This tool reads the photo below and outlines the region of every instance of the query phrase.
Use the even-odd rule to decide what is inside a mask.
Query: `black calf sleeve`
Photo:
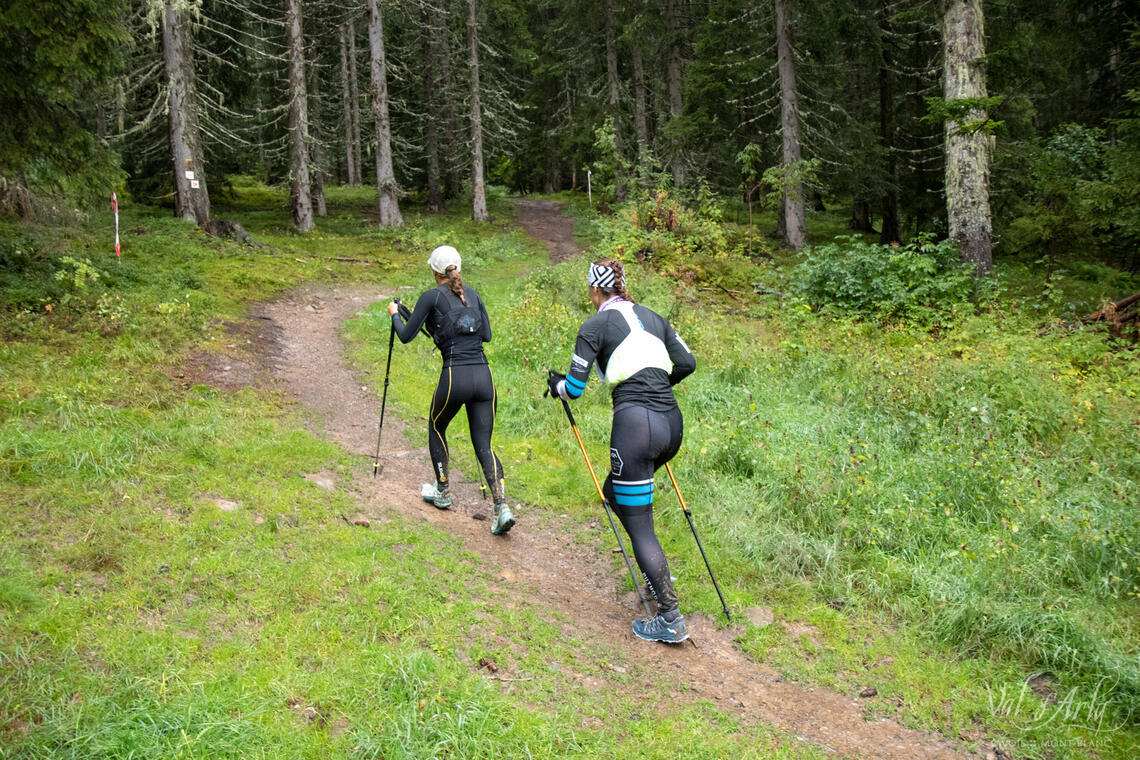
[[[618,517],[629,536],[636,562],[648,581],[650,590],[656,599],[659,613],[664,614],[678,609],[678,602],[671,580],[668,564],[653,527],[652,506],[630,506],[615,508]],[[606,482],[607,498],[613,503],[612,489],[608,477]]]

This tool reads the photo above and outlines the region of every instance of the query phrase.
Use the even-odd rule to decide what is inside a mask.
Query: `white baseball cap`
[[[453,247],[449,245],[443,245],[435,248],[432,252],[427,262],[433,271],[440,274],[446,274],[448,267],[454,266],[457,272],[461,270],[461,258],[457,250]]]

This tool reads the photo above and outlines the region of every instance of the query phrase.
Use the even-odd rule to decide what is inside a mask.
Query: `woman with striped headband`
[[[678,644],[690,636],[680,612],[667,562],[654,530],[652,512],[655,471],[675,456],[682,443],[683,419],[671,388],[695,370],[695,358],[664,317],[633,301],[626,288],[623,264],[615,259],[601,259],[590,266],[587,278],[590,299],[597,311],[579,329],[568,375],[550,372],[549,391],[568,401],[583,395],[591,368],[596,362],[601,376],[612,387],[613,415],[611,432],[610,471],[602,488],[630,538],[636,560],[656,600],[658,615],[633,621],[633,633],[644,639]]]

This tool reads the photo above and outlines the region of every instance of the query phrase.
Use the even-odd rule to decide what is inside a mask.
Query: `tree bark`
[[[379,226],[384,227],[397,227],[404,226],[398,203],[398,188],[394,175],[391,147],[391,128],[388,107],[388,99],[382,17],[378,0],[368,0],[369,16],[369,37],[371,60],[372,109],[376,132],[376,146],[375,155],[379,213]]]
[[[642,54],[639,46],[635,43],[633,47],[633,64],[635,103],[635,125],[637,144],[637,175],[639,185],[644,189],[649,188],[649,159],[648,124],[646,102],[646,88]]]
[[[327,203],[325,194],[326,160],[320,91],[320,82],[319,69],[315,66],[310,67],[309,104],[309,127],[311,166],[311,179],[312,197],[318,217],[327,217]]]
[[[681,49],[677,41],[678,31],[676,0],[667,0],[665,12],[665,24],[669,42],[667,58],[667,77],[669,97],[669,111],[670,119],[676,126],[680,119],[683,111],[682,86],[682,72]],[[683,149],[679,139],[674,138],[672,147],[673,151],[672,161],[673,165],[674,187],[681,188],[684,180],[683,159]]]
[[[898,169],[895,148],[895,90],[890,36],[891,30],[889,16],[886,12],[879,12],[881,63],[879,71],[880,141],[884,154],[886,187],[881,200],[881,220],[880,243],[886,245],[896,244],[901,241],[898,185]]]
[[[946,195],[949,237],[957,243],[963,260],[973,264],[979,276],[987,275],[992,267],[992,231],[989,198],[989,156],[991,137],[981,130],[966,131],[959,120],[949,118],[945,125],[946,167]],[[948,104],[960,99],[986,98],[984,24],[982,0],[950,0],[944,4],[944,99]],[[985,119],[985,112],[975,108],[966,118],[970,121]]]
[[[311,231],[314,227],[310,182],[308,135],[308,115],[301,13],[301,0],[286,0],[286,33],[289,62],[289,89],[290,209],[292,222],[301,233]]]
[[[354,165],[355,171],[355,184],[363,184],[361,155],[362,147],[360,120],[360,106],[359,83],[357,67],[355,21],[350,17],[348,24],[349,79],[351,92]]]
[[[438,36],[438,60],[440,64],[441,97],[444,129],[444,156],[446,163],[446,171],[444,193],[445,197],[454,197],[462,193],[463,179],[461,152],[459,147],[462,133],[459,118],[454,103],[455,84],[452,66],[450,12],[447,6],[448,0],[444,0],[437,7],[441,31]]]
[[[437,69],[436,61],[432,59],[433,48],[430,37],[431,20],[428,7],[424,5],[421,9],[422,33],[421,41],[423,97],[427,112],[424,117],[425,137],[425,147],[427,167],[428,207],[431,212],[442,212],[444,208],[439,156],[438,120],[439,116],[439,93],[435,73]]]
[[[778,67],[781,97],[782,164],[787,171],[797,172],[801,159],[800,134],[797,93],[794,64],[794,51],[791,26],[788,16],[789,0],[775,0],[775,9],[778,55]],[[786,179],[783,190],[783,243],[794,250],[801,250],[806,242],[806,228],[802,181]]]
[[[358,184],[359,179],[356,173],[356,165],[354,159],[353,124],[352,91],[349,81],[346,31],[345,25],[341,25],[339,31],[342,95],[343,116],[344,124],[344,140],[346,165],[346,182],[350,185]]]
[[[852,215],[847,226],[854,231],[864,233],[870,233],[874,231],[871,219],[870,205],[869,201],[862,199],[854,199],[852,206]]]
[[[619,87],[613,4],[613,0],[604,0],[605,28],[605,40],[606,62],[609,97],[608,111],[613,123],[615,163],[614,170],[614,198],[617,203],[625,202],[628,196],[624,162],[624,156],[619,103]]]
[[[165,69],[168,85],[169,132],[173,163],[175,192],[175,214],[182,219],[201,225],[208,221],[210,210],[204,159],[202,152],[191,45],[185,17],[175,9],[171,0],[164,0],[163,49]]]
[[[472,147],[473,219],[480,222],[490,221],[486,203],[483,169],[482,120],[480,97],[480,83],[478,57],[478,36],[476,6],[477,0],[468,0],[467,34],[469,53],[470,97],[470,123]]]

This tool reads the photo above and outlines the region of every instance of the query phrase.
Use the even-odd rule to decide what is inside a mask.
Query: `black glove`
[[[548,387],[544,395],[545,396],[549,395],[558,398],[558,385],[560,381],[565,381],[566,376],[560,373],[551,370],[548,374]]]
[[[406,321],[410,318],[412,313],[410,309],[397,297],[393,299],[397,305],[400,316]]]

